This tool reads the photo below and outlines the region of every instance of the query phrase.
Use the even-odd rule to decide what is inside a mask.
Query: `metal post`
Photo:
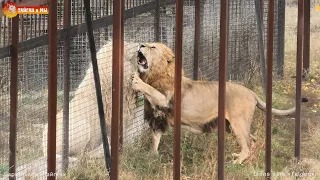
[[[310,0],[304,0],[304,31],[303,48],[303,78],[306,80],[309,74],[310,60]]]
[[[227,68],[228,50],[228,43],[229,21],[229,11],[228,0],[221,0],[221,7],[220,32],[220,36],[219,69],[219,87],[218,110],[218,118],[219,116],[218,125],[218,179],[220,180],[224,180],[225,162],[225,107],[226,85],[226,72]]]
[[[200,18],[200,8],[201,10],[200,4],[200,0],[195,0],[195,26],[194,43],[194,66],[193,73],[194,71],[193,78],[194,80],[198,80],[199,76],[199,61],[200,37]]]
[[[48,174],[47,179],[50,180],[55,179],[54,175],[56,171],[56,122],[57,100],[57,0],[51,0],[49,4],[49,10],[50,12],[48,22],[49,27],[48,30],[48,52],[49,56],[48,63],[48,139],[47,143],[48,161],[48,168],[47,170]]]
[[[10,126],[9,145],[10,153],[9,162],[9,166],[10,168],[8,173],[13,174],[13,176],[9,176],[9,179],[14,180],[16,179],[16,151],[17,129],[17,114],[18,92],[18,52],[19,32],[19,15],[18,15],[12,19],[12,27],[11,34],[12,38],[11,45],[11,69],[10,90]]]
[[[265,141],[266,147],[265,152],[266,150],[265,161],[265,167],[266,179],[271,179],[271,131],[272,109],[272,77],[273,55],[273,45],[274,23],[274,0],[269,0],[268,5],[268,20],[267,25],[268,23],[267,30],[267,78],[266,105],[266,126],[265,124],[266,132],[266,137]]]
[[[63,109],[63,131],[64,129],[63,138],[63,155],[62,172],[64,173],[66,172],[68,168],[69,152],[69,105],[70,77],[70,31],[71,9],[71,0],[64,0],[64,6],[63,27],[68,29],[67,30],[67,34],[64,39],[64,75],[63,79],[64,83],[63,84],[64,97],[63,104],[64,102]]]
[[[106,168],[110,176],[110,159],[111,159],[109,150],[109,146],[106,129],[106,125],[102,99],[101,86],[100,82],[99,71],[97,63],[96,50],[93,33],[91,16],[90,5],[90,0],[84,0],[85,14],[86,23],[87,25],[89,42],[91,57],[93,69],[94,78],[98,108],[98,109],[100,124],[104,152]]]
[[[297,57],[296,61],[297,65],[296,70],[296,107],[295,128],[295,157],[300,160],[300,148],[301,128],[301,94],[302,74],[302,52],[303,48],[304,22],[304,0],[299,0],[298,3],[298,13],[297,42]]]
[[[182,69],[182,49],[183,41],[182,43],[183,37],[183,0],[177,0],[176,3],[176,29],[175,40],[176,44],[175,45],[175,68],[174,89],[174,143],[174,147],[173,168],[173,179],[177,180],[180,179],[180,151],[181,143],[180,145],[181,133],[181,91]]]
[[[123,8],[124,0],[119,0],[117,1],[113,1],[113,47],[112,49],[113,53],[112,76],[113,77],[112,82],[112,105],[113,103],[112,112],[112,121],[111,125],[112,129],[111,138],[111,153],[112,157],[111,162],[111,180],[117,180],[119,172],[118,168],[119,150],[119,136],[121,112],[121,90],[123,86],[122,82],[122,72],[121,72],[123,64],[123,44],[122,40],[123,36],[122,33],[124,13],[123,12]]]

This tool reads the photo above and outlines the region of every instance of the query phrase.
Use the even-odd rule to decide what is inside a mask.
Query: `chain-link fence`
[[[20,15],[20,28],[19,81],[17,151],[17,173],[36,172],[46,172],[46,158],[38,159],[45,155],[47,118],[48,66],[48,33],[47,15]],[[83,151],[97,149],[101,143],[101,138],[98,113],[96,100],[88,39],[86,31],[84,6],[82,0],[71,0],[70,57],[70,78],[69,123],[69,145],[70,155],[81,155]],[[138,42],[152,42],[158,40],[166,44],[174,50],[175,44],[175,0],[125,0],[125,19],[124,38],[126,42],[125,47],[125,73],[124,89],[123,146],[131,142],[143,132],[146,127],[143,118],[143,107],[139,97],[127,86],[133,69],[129,61],[133,52],[137,49]],[[231,0],[229,7],[230,22],[229,30],[228,79],[242,81],[252,71],[259,67],[258,36],[254,5],[254,0]],[[110,138],[111,109],[112,55],[112,1],[106,0],[91,0],[91,7],[98,61],[108,133]],[[199,67],[200,76],[208,80],[218,80],[218,73],[220,14],[220,0],[201,0],[200,14],[201,18],[200,34]],[[0,141],[0,175],[7,174],[9,167],[9,141],[10,93],[9,89],[10,79],[10,55],[9,51],[10,39],[11,19],[3,17],[0,21]],[[61,155],[64,129],[62,125],[63,113],[63,86],[65,61],[64,46],[65,30],[63,30],[63,0],[59,0],[58,15],[59,40],[58,47],[58,82],[57,147]],[[183,65],[187,77],[192,77],[194,70],[194,52],[195,9],[193,0],[184,0]],[[283,62],[284,26],[282,22],[284,13],[283,0],[277,0],[275,5],[276,9],[274,43],[274,57],[276,65],[276,72],[281,75]],[[265,36],[266,38],[267,8],[267,3],[265,3],[264,12]],[[61,173],[61,156],[57,157],[57,170]]]

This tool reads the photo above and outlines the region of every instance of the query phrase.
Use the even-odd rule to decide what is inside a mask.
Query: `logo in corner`
[[[18,12],[17,14],[17,8],[15,4],[16,3],[11,2],[7,2],[4,6],[3,8],[3,12],[5,16],[9,18],[13,18],[13,17],[17,16]]]

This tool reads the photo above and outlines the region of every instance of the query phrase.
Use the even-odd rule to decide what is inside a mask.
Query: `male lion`
[[[145,96],[147,100],[146,107],[148,109],[153,108],[154,114],[147,110],[146,117],[153,131],[153,151],[157,152],[158,147],[161,136],[167,129],[170,123],[172,127],[174,122],[172,109],[174,90],[174,73],[175,59],[173,51],[162,43],[145,43],[138,46],[137,59],[139,74],[135,73],[132,77],[132,86],[134,90],[142,92]],[[186,77],[182,73],[181,107],[181,127],[186,129],[194,133],[200,133],[211,132],[217,127],[218,107],[218,82],[206,81],[195,81]],[[225,116],[227,121],[230,125],[236,137],[238,143],[241,147],[241,151],[239,154],[233,153],[233,157],[239,157],[232,162],[241,164],[250,154],[249,144],[250,128],[256,106],[262,110],[266,111],[266,104],[251,90],[241,85],[228,82],[226,84],[226,103]],[[288,115],[295,112],[295,107],[285,110],[272,109],[273,115]]]

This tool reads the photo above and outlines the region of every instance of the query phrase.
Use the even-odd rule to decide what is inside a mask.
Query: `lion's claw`
[[[141,85],[142,87],[143,82],[140,78],[138,73],[133,73],[132,78],[132,86],[133,90],[140,91],[141,89]]]

